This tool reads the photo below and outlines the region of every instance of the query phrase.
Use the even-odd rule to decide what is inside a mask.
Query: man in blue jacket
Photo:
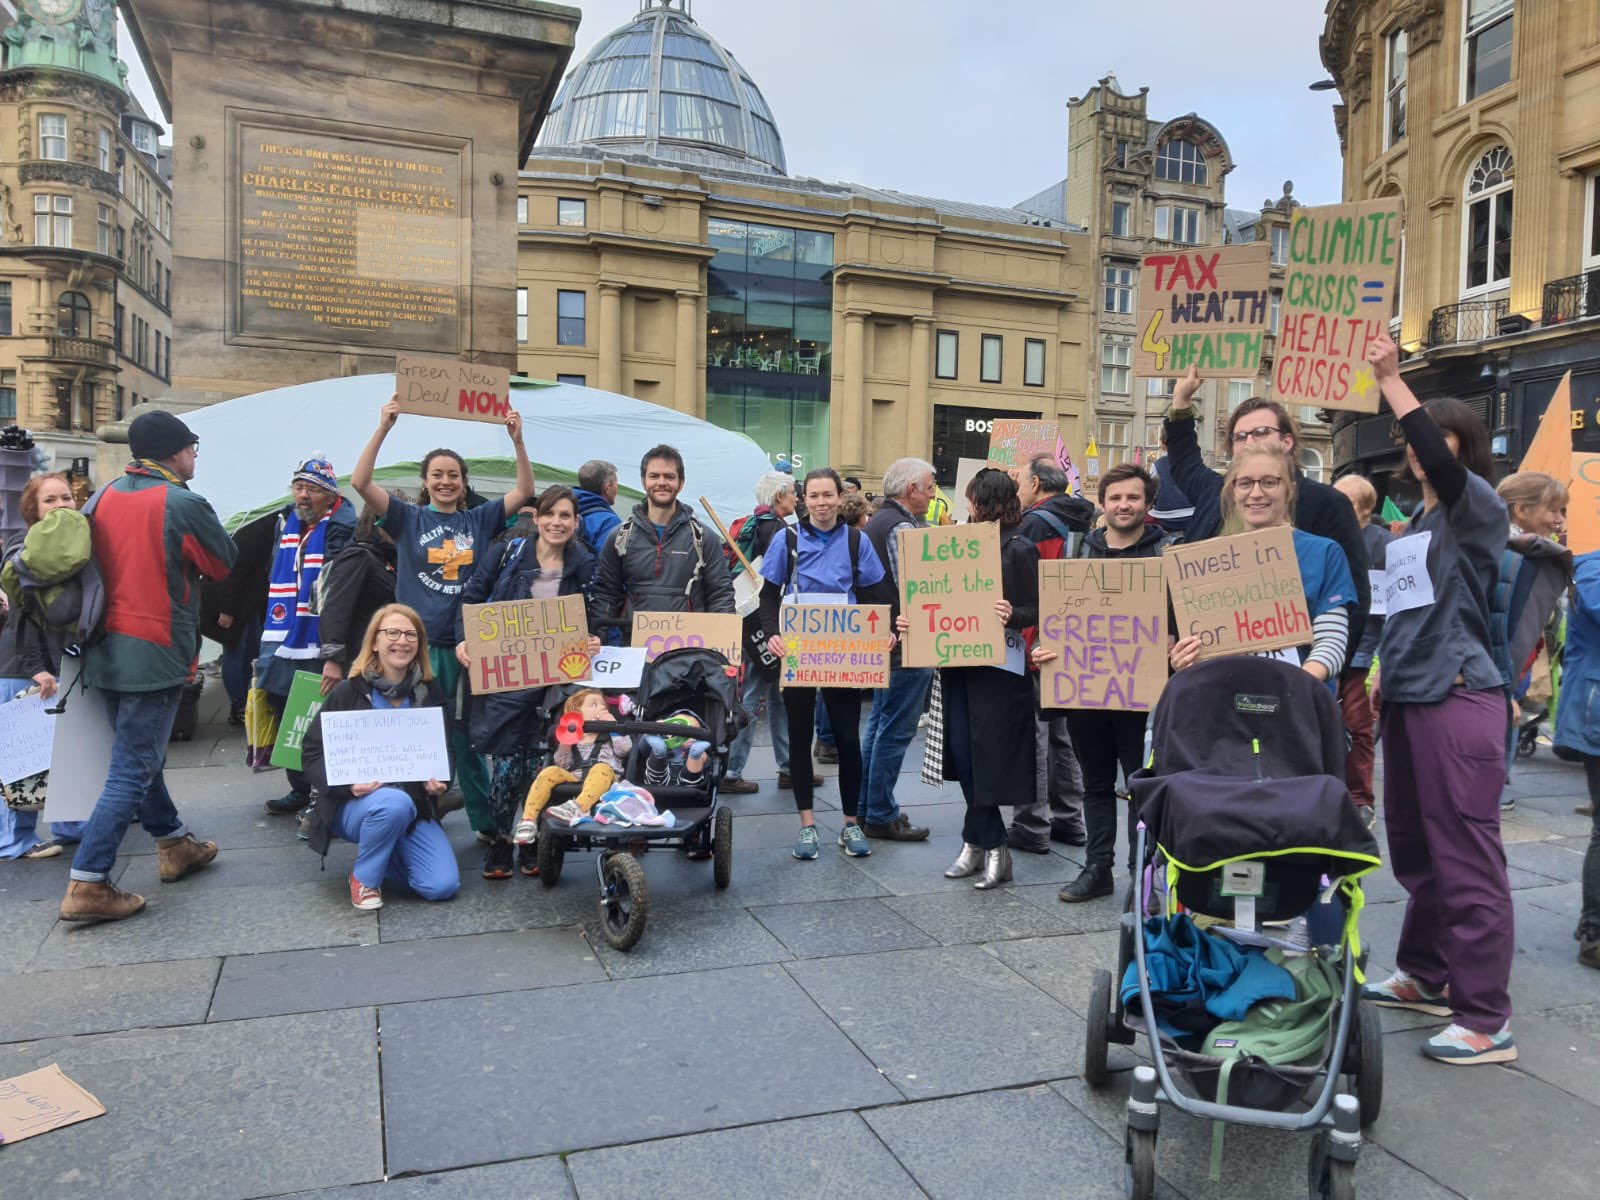
[[[602,460],[589,460],[579,468],[575,493],[580,521],[579,536],[592,553],[599,555],[609,536],[622,523],[614,508],[618,492],[618,473],[615,464]]]

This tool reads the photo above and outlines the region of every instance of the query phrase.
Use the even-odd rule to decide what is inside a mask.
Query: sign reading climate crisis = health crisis
[[[892,626],[889,606],[826,604],[785,604],[779,608],[780,635],[784,648],[779,687],[822,687],[877,688],[888,687]]]
[[[473,695],[485,695],[587,680],[592,673],[583,596],[577,595],[546,599],[532,599],[463,606],[464,640],[469,661],[468,674]]]
[[[902,647],[903,664],[909,667],[1001,666],[1006,660],[1005,631],[994,604],[1003,598],[998,525],[990,523],[923,528],[905,527],[896,530],[901,581],[902,611],[910,622]]]
[[[1370,344],[1387,330],[1395,302],[1395,285],[1400,263],[1402,223],[1401,200],[1391,199],[1296,210],[1290,224],[1281,326],[1276,342],[1272,384],[1273,397],[1286,405],[1304,404],[1322,408],[1369,412],[1379,411],[1379,387],[1365,355]]]
[[[1048,708],[1147,712],[1153,707],[1167,679],[1167,603],[1161,558],[1124,559],[1047,560],[1039,562],[1039,645],[1056,652],[1056,657],[1040,666],[1041,706]]]
[[[1290,527],[1279,527],[1167,548],[1164,552],[1164,571],[1176,623],[1173,633],[1180,640],[1193,636],[1201,640],[1200,659],[1310,644],[1313,633]]]
[[[1214,249],[1154,254],[1144,257],[1140,273],[1138,326],[1141,332],[1133,367],[1135,374],[1143,378],[1178,377],[1195,367],[1200,378],[1224,378],[1255,375],[1260,367],[1270,308],[1268,245],[1264,242]]]

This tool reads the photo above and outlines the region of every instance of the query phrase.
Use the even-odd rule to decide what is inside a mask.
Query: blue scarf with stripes
[[[320,655],[319,620],[312,607],[315,585],[323,568],[326,537],[336,505],[307,533],[292,507],[283,519],[269,579],[267,611],[262,638],[263,644],[276,643],[275,657],[294,659],[315,659]]]

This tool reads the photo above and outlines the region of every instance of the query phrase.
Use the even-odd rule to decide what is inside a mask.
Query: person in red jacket
[[[158,409],[135,418],[127,431],[133,459],[122,477],[103,487],[91,501],[94,555],[106,589],[103,631],[85,650],[84,683],[97,691],[78,703],[105,703],[113,735],[110,771],[75,856],[59,917],[69,921],[121,920],[142,910],[145,898],[118,889],[108,880],[124,833],[135,816],[157,843],[160,880],[174,882],[215,859],[217,845],[196,840],[183,824],[164,782],[165,750],[178,709],[183,683],[192,676],[199,650],[200,579],[224,579],[235,560],[236,549],[208,502],[185,486],[193,474],[199,441],[179,418]]]

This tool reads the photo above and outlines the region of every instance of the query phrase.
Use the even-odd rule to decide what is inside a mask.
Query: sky
[[[1189,0],[1136,0],[1118,5],[1088,0],[811,0],[802,5],[768,0],[690,0],[693,17],[751,73],[776,117],[791,174],[979,203],[1011,206],[1066,176],[1067,99],[1086,93],[1106,72],[1115,72],[1125,93],[1149,86],[1149,115],[1162,120],[1194,111],[1214,123],[1230,146],[1236,166],[1225,182],[1228,206],[1250,211],[1279,196],[1287,179],[1305,204],[1338,202],[1342,167],[1331,112],[1337,92],[1312,93],[1307,85],[1326,76],[1317,53],[1324,5],[1307,0],[1233,0],[1205,6]],[[572,63],[576,64],[600,38],[639,13],[639,0],[586,0]],[[139,63],[131,63],[130,82],[152,115],[159,114]]]

